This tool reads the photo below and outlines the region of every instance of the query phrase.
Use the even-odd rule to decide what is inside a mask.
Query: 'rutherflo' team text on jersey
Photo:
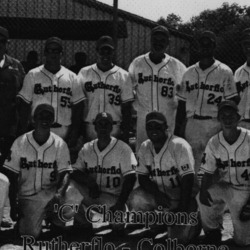
[[[121,108],[121,104],[128,102],[133,100],[134,98],[131,79],[128,72],[116,66],[109,70],[104,72],[99,69],[96,64],[89,66],[84,68],[79,72],[78,77],[80,83],[85,94],[87,98],[87,105],[85,109],[84,121],[92,123],[98,113],[103,112],[107,112],[111,114],[114,121],[119,122],[122,120]]]
[[[238,105],[239,111],[240,114],[242,119],[250,119],[250,68],[246,63],[236,70],[235,74],[235,78],[237,89],[240,95],[240,101]]]
[[[169,134],[169,138],[168,138],[160,152],[157,154],[154,149],[152,142],[149,139],[143,142],[138,153],[138,159],[139,165],[137,170],[138,174],[150,175],[155,183],[157,184],[160,191],[166,194],[174,200],[179,200],[181,188],[180,187],[181,182],[181,178],[187,174],[194,173],[194,160],[191,147],[184,139],[174,136]]]
[[[221,132],[212,137],[208,143],[202,161],[201,170],[202,170],[208,173],[213,174],[216,169],[218,169],[221,177],[221,180],[230,183],[235,186],[250,189],[250,131],[243,128],[241,128],[241,132],[239,137],[235,143],[231,145],[224,139],[223,132]]]
[[[223,100],[231,98],[237,95],[236,85],[235,84],[233,74],[230,68],[224,64],[216,60],[215,60],[214,64],[210,67],[203,71],[199,66],[199,62],[192,66],[188,68],[186,72],[183,77],[181,87],[177,92],[177,97],[181,100],[185,101],[186,105],[187,117],[190,117],[194,115],[204,116],[217,117],[218,106]]]
[[[70,163],[69,151],[67,146],[65,142],[58,136],[51,132],[48,140],[43,145],[39,146],[34,139],[32,131],[21,136],[14,142],[11,149],[11,153],[5,162],[3,166],[8,169],[18,174],[19,174],[18,184],[19,188],[18,194],[22,196],[26,196],[33,195],[44,189],[48,190],[56,187],[59,180],[59,173],[72,170]]]
[[[166,116],[168,121],[175,120],[175,112],[177,107],[176,90],[176,86],[181,83],[182,77],[187,68],[178,60],[166,54],[164,58],[160,64],[155,64],[151,61],[149,57],[149,53],[136,58],[131,64],[129,68],[129,72],[132,78],[134,88],[136,92],[136,98],[134,104],[134,108],[136,109],[139,116],[141,115],[145,116],[149,112],[156,111],[160,111]]]
[[[72,167],[75,168],[83,172],[88,171],[91,177],[95,179],[100,191],[113,194],[118,196],[120,195],[124,179],[123,177],[127,175],[135,172],[135,167],[137,164],[137,162],[133,152],[127,144],[111,136],[111,142],[104,150],[100,152],[97,145],[97,139],[85,144],[79,153],[77,161]]]
[[[77,76],[72,72],[62,66],[60,70],[55,74],[50,73],[43,65],[30,71],[26,76],[24,80],[23,87],[19,93],[18,96],[28,103],[32,103],[32,114],[37,106],[42,103],[47,103],[53,106],[55,113],[55,122],[65,126],[71,125],[71,120],[72,110],[71,106],[80,102],[85,99],[84,94],[77,80]]]

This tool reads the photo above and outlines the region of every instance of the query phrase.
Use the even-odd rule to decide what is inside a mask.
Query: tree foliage
[[[241,33],[245,28],[250,27],[250,6],[241,6],[235,3],[231,5],[227,3],[223,3],[222,6],[214,10],[205,10],[201,12],[198,16],[193,16],[189,22],[183,23],[180,17],[172,13],[168,15],[165,19],[162,16],[157,22],[168,27],[174,28],[183,33],[194,36],[194,39],[192,49],[190,53],[191,55],[191,59],[190,64],[192,64],[198,60],[197,47],[197,39],[203,30],[208,30],[213,31],[217,37],[217,47],[215,57],[219,60],[227,64],[234,70],[238,67],[244,62],[245,58],[242,51],[240,43],[240,37]]]

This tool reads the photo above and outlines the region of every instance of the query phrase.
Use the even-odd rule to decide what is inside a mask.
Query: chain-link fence
[[[84,51],[87,55],[87,64],[93,64],[96,60],[95,42],[101,35],[114,35],[113,25],[114,7],[92,0],[1,0],[0,19],[0,25],[5,27],[9,30],[11,41],[7,52],[12,56],[20,60],[25,60],[27,53],[32,50],[37,50],[39,57],[39,62],[43,63],[43,46],[47,38],[51,36],[57,36],[64,40],[64,54],[62,60],[62,65],[69,66],[74,64],[74,54],[79,51]],[[118,10],[117,14],[118,18],[117,25],[117,39],[116,62],[119,66],[127,69],[131,61],[137,56],[150,50],[150,31],[157,23],[124,11]],[[167,52],[181,60],[187,65],[189,64],[189,49],[191,36],[183,34],[173,29],[170,29],[170,45]]]

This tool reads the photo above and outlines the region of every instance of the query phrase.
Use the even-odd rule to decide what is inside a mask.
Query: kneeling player
[[[109,113],[103,112],[97,115],[94,122],[97,139],[85,144],[79,153],[77,161],[73,166],[74,171],[72,175],[70,184],[66,194],[65,204],[76,204],[81,202],[82,205],[79,207],[79,211],[76,213],[70,209],[68,214],[66,208],[65,211],[64,218],[72,218],[74,215],[74,226],[83,228],[92,227],[86,219],[85,216],[85,212],[87,208],[94,204],[101,205],[106,205],[106,210],[110,210],[111,212],[122,211],[128,198],[130,193],[133,189],[136,178],[135,171],[135,167],[137,163],[136,159],[130,147],[125,143],[111,136],[112,127],[114,123],[112,117]]]
[[[138,158],[139,164],[138,171],[140,187],[134,190],[129,201],[130,208],[141,212],[152,211],[162,209],[165,213],[170,212],[174,213],[175,215],[179,212],[188,216],[192,213],[197,212],[197,205],[194,198],[196,193],[194,189],[194,161],[190,145],[183,139],[175,136],[168,132],[168,128],[166,118],[162,113],[156,112],[151,112],[146,117],[146,129],[149,140],[144,141],[139,149]],[[164,226],[168,231],[169,238],[177,238],[179,243],[186,244],[190,242],[199,233],[198,226],[198,215],[195,213],[197,226],[187,222],[187,225],[176,225],[170,227]]]
[[[250,183],[249,179],[250,139],[250,131],[237,126],[240,119],[239,111],[237,105],[232,101],[223,101],[218,108],[218,119],[221,124],[222,131],[217,134],[210,139],[206,147],[204,158],[201,166],[201,170],[205,171],[202,181],[199,199],[199,206],[201,213],[202,225],[206,235],[204,243],[210,244],[219,243],[221,240],[221,226],[225,209],[228,208],[230,212],[234,230],[234,234],[233,238],[235,242],[240,245],[246,245],[250,244]],[[221,179],[214,183],[214,176],[218,170]]]
[[[18,216],[19,231],[21,235],[29,235],[36,238],[40,235],[42,228],[42,222],[48,212],[47,205],[54,196],[63,197],[69,181],[69,176],[68,172],[72,170],[69,159],[69,151],[66,144],[61,138],[50,131],[51,126],[54,120],[54,110],[52,106],[47,104],[39,104],[34,112],[35,130],[25,134],[16,139],[12,146],[10,155],[5,161],[3,170],[10,181],[10,188],[17,188],[18,198]],[[10,196],[11,207],[14,208],[16,205],[16,197]]]

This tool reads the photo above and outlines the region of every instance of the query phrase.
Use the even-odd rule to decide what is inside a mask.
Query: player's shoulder
[[[232,72],[231,68],[227,65],[223,63],[218,60],[215,60],[215,65],[221,70],[227,73],[232,73]]]
[[[14,64],[21,64],[21,62],[17,59],[10,56],[6,54],[5,55],[5,60],[9,62],[7,63]]]
[[[170,134],[169,133],[170,138],[168,139],[170,140],[169,143],[170,147],[175,148],[173,149],[184,148],[190,149],[191,147],[189,143],[184,139],[180,137]]]
[[[28,75],[35,75],[41,73],[43,70],[44,72],[45,67],[44,69],[44,65],[40,65],[40,66],[34,68],[30,70],[27,74]]]
[[[167,57],[169,57],[169,62],[177,66],[185,68],[187,67],[183,64],[185,63],[183,63],[178,59],[172,56],[170,56],[166,54]]]
[[[126,75],[128,75],[128,71],[127,71],[124,69],[116,65],[115,64],[114,71],[116,72],[122,75],[128,76]]]
[[[145,53],[147,54],[143,54],[139,56],[138,56],[135,58],[133,60],[131,64],[136,65],[141,63],[142,61],[144,64],[145,60],[145,57],[150,53]]]
[[[83,152],[89,152],[94,150],[94,145],[97,141],[97,139],[95,139],[91,141],[84,144],[81,150]]]
[[[65,141],[59,136],[52,132],[50,132],[50,136],[52,141],[55,145],[56,147],[60,147],[65,146],[67,145]]]
[[[61,65],[61,71],[63,74],[67,74],[71,76],[76,77],[76,74],[72,71],[65,67]]]
[[[130,146],[126,143],[121,140],[117,139],[115,140],[117,140],[116,145],[116,147],[120,149],[121,151],[132,152],[132,150]]]
[[[86,76],[86,75],[91,73],[94,72],[97,67],[97,66],[96,64],[93,64],[86,66],[81,69],[78,74],[79,76],[84,75],[82,76]]]
[[[143,142],[142,143],[140,146],[140,147],[139,151],[143,151],[152,150],[153,149],[153,145],[151,141],[151,140],[148,139]]]
[[[184,75],[184,77],[190,75],[194,74],[196,70],[197,66],[198,68],[198,63],[194,64],[188,67],[185,72]]]
[[[240,73],[243,69],[244,71],[245,66],[246,68],[246,63],[245,63],[242,65],[235,71],[235,75],[241,74]]]

